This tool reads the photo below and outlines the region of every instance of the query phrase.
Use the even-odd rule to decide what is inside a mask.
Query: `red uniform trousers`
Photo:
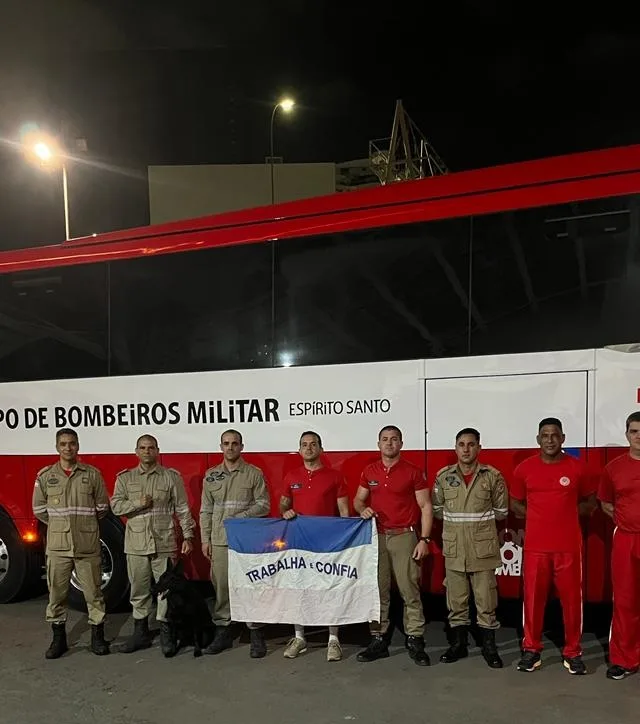
[[[523,616],[524,620],[524,636],[522,648],[529,651],[541,652],[543,648],[542,641],[545,608],[549,595],[551,583],[555,584],[562,607],[565,635],[565,643],[562,654],[566,659],[582,655],[581,643],[583,619],[582,578],[582,553],[527,552],[525,543],[523,564],[524,594]]]
[[[616,529],[613,539],[611,568],[613,595],[613,614],[610,637],[609,658],[611,665],[618,665],[626,669],[633,670],[640,667],[640,533],[630,533]]]

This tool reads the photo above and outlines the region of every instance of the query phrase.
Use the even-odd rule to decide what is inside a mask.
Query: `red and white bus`
[[[54,430],[68,425],[79,430],[82,458],[100,468],[111,489],[117,472],[135,464],[133,450],[137,436],[149,431],[159,439],[163,463],[181,471],[197,519],[203,470],[219,461],[219,434],[230,426],[244,433],[246,458],[266,471],[275,515],[284,472],[299,463],[295,452],[302,430],[321,433],[328,463],[343,471],[354,493],[363,466],[377,455],[377,432],[385,424],[397,425],[404,431],[404,453],[433,479],[438,468],[452,461],[455,432],[464,426],[481,430],[484,460],[501,468],[508,482],[515,464],[534,451],[538,419],[551,415],[563,419],[568,451],[586,460],[594,475],[624,448],[624,418],[640,406],[640,354],[632,353],[640,336],[637,300],[640,283],[640,145],[467,172],[268,207],[78,239],[60,245],[0,252],[0,602],[14,600],[41,576],[41,530],[30,509],[36,470],[55,459]],[[585,524],[585,599],[598,602],[610,598],[608,563],[611,525],[599,511]],[[111,608],[127,594],[122,522],[110,517],[102,527],[105,596]],[[510,518],[502,528],[501,595],[519,596],[523,523]],[[422,576],[427,591],[442,591],[443,566],[437,543]],[[207,579],[208,566],[197,548],[190,564],[192,577]]]

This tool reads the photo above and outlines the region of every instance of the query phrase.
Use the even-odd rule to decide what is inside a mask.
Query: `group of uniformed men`
[[[408,654],[417,665],[430,665],[424,639],[425,620],[419,586],[421,563],[429,554],[433,516],[443,520],[442,539],[451,645],[439,659],[448,664],[467,656],[471,593],[475,602],[482,654],[490,668],[503,667],[495,642],[497,595],[496,568],[502,564],[496,522],[507,517],[509,509],[526,520],[526,543],[524,547],[524,635],[518,671],[532,672],[541,666],[543,617],[551,583],[555,585],[563,610],[565,634],[563,665],[572,675],[587,673],[582,657],[582,536],[579,515],[591,515],[599,500],[604,511],[616,524],[612,554],[613,612],[608,679],[623,679],[640,667],[640,413],[635,412],[625,421],[629,451],[608,464],[598,484],[579,460],[563,451],[564,435],[560,419],[546,418],[539,423],[537,441],[541,451],[516,467],[508,494],[501,471],[480,461],[480,433],[471,427],[460,430],[455,439],[457,462],[438,471],[431,492],[423,472],[401,456],[402,432],[394,425],[385,426],[378,435],[379,460],[364,467],[353,505],[363,519],[375,517],[378,530],[380,621],[370,622],[371,642],[356,658],[365,663],[389,656],[388,637],[391,584],[394,579],[404,604],[404,625]],[[52,624],[53,638],[45,657],[54,660],[66,652],[66,599],[73,569],[86,599],[91,630],[91,651],[100,656],[111,651],[104,637],[105,606],[101,590],[99,522],[109,511],[126,518],[125,546],[134,620],[133,634],[119,650],[128,653],[151,646],[152,579],[158,579],[178,553],[174,515],[180,523],[183,541],[180,554],[190,555],[196,531],[180,473],[158,464],[159,448],[156,438],[144,434],[135,444],[139,465],[118,475],[110,502],[100,470],[78,459],[79,443],[76,431],[64,428],[55,435],[59,461],[38,472],[33,495],[33,512],[48,528],[46,549],[49,598],[45,619]],[[234,644],[229,598],[227,542],[223,522],[227,518],[267,517],[271,505],[262,470],[242,460],[242,434],[229,429],[220,436],[223,461],[205,472],[200,513],[202,551],[211,564],[211,579],[215,590],[214,619],[217,634],[204,653],[217,655]],[[349,516],[350,509],[343,475],[323,465],[321,435],[311,431],[302,433],[298,448],[303,465],[286,475],[281,489],[280,512],[288,520],[298,515]],[[167,603],[160,597],[155,618],[160,622],[161,650],[166,657],[176,654],[176,634],[166,619]],[[294,624],[294,635],[284,649],[284,657],[293,659],[307,650],[304,627]],[[261,623],[251,623],[250,628],[250,657],[263,658],[267,650]],[[342,658],[337,626],[330,626],[326,660],[335,662]]]

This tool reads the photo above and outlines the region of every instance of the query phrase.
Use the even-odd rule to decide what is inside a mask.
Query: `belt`
[[[411,527],[395,528],[386,528],[382,531],[385,535],[389,535],[391,536],[403,534],[409,532],[415,532],[415,526],[409,526]]]

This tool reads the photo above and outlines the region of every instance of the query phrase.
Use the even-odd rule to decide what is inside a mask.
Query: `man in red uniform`
[[[320,435],[310,430],[300,435],[299,452],[304,462],[303,466],[288,473],[285,477],[280,505],[283,518],[291,519],[298,515],[325,516],[336,516],[337,511],[341,517],[349,517],[349,508],[347,490],[343,476],[335,470],[323,466],[321,460],[323,449]],[[286,646],[283,657],[293,659],[307,650],[304,627],[300,625],[295,625],[295,635]],[[327,653],[327,661],[338,661],[342,659],[342,651],[338,636],[338,626],[330,626]]]
[[[428,555],[433,513],[430,493],[423,471],[401,458],[402,434],[396,426],[386,426],[379,432],[378,445],[382,459],[365,467],[354,503],[355,510],[365,519],[376,518],[378,534],[378,581],[380,596],[380,621],[371,623],[372,638],[368,647],[357,655],[358,661],[367,662],[390,656],[385,635],[389,626],[391,580],[394,576],[404,604],[404,625],[410,658],[418,665],[428,666],[430,661],[425,649],[424,633],[425,621],[419,586],[421,561]]]
[[[609,679],[620,680],[637,671],[640,666],[640,412],[634,412],[626,419],[626,436],[630,447],[628,453],[615,459],[606,466],[599,488],[598,495],[603,511],[613,518],[616,526],[613,539],[611,563],[613,594],[613,617],[610,636],[609,657],[610,665],[606,673]]]
[[[517,517],[526,517],[523,569],[524,583],[524,626],[523,655],[517,666],[518,671],[532,672],[541,666],[542,634],[545,608],[552,581],[558,592],[563,612],[565,643],[563,650],[563,662],[570,674],[583,675],[586,671],[581,649],[583,603],[582,598],[582,536],[579,519],[579,512],[590,513],[595,507],[595,491],[589,480],[584,465],[575,458],[564,453],[562,448],[565,438],[560,420],[552,417],[541,420],[537,439],[541,454],[526,459],[516,468],[510,490],[512,509]]]

